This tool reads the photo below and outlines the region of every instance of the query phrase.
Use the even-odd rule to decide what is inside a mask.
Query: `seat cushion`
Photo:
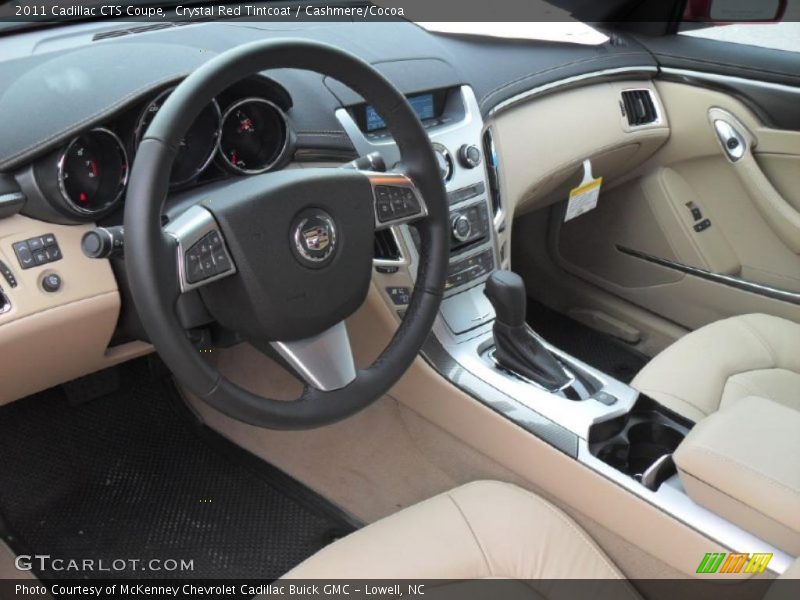
[[[631,385],[636,389],[676,412],[694,421],[698,421],[712,413],[745,397],[754,395],[767,398],[800,411],[800,324],[773,316],[761,314],[748,314],[725,319],[703,327],[685,336],[658,355],[636,376]]]
[[[455,579],[508,578],[521,580],[578,578],[587,579],[622,579],[623,575],[585,532],[563,512],[537,496],[511,484],[485,481],[470,483],[403,510],[368,526],[327,547],[288,573],[286,579],[382,578],[387,579]],[[630,598],[639,597],[630,589]],[[548,590],[538,590],[545,598]],[[615,585],[614,590],[618,595],[621,588]]]

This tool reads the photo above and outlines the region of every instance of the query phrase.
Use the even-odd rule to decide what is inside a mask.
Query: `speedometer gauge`
[[[235,103],[226,110],[222,120],[222,130],[219,141],[219,153],[226,167],[238,174],[254,174],[264,172],[274,165],[282,155],[287,143],[287,124],[282,112],[275,104],[260,98],[246,98]]]
[[[77,211],[86,214],[94,214],[109,208],[120,199],[128,178],[128,164],[127,155],[120,139],[108,129],[96,128],[73,138],[59,157],[57,165],[58,184],[62,195]]]
[[[202,110],[195,120],[182,140],[173,164],[170,179],[170,185],[174,187],[183,185],[198,177],[211,161],[219,138],[221,117],[221,111],[215,99]],[[148,104],[140,116],[136,128],[136,147],[141,142],[147,129],[173,88],[165,91]]]

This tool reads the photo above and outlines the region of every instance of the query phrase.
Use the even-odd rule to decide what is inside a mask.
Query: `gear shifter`
[[[493,330],[496,348],[495,359],[499,365],[508,370],[534,382],[549,390],[558,390],[570,383],[571,379],[559,362],[526,325],[526,305],[527,299],[523,279],[512,271],[494,271],[487,281],[484,293],[494,307],[496,318]]]

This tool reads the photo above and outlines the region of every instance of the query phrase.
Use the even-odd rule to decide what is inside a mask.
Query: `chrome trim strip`
[[[752,282],[731,276],[714,273],[706,270],[654,256],[647,253],[631,249],[617,244],[617,250],[627,255],[700,278],[772,299],[800,305],[800,293],[791,292]]]
[[[661,73],[665,75],[671,75],[676,77],[706,81],[724,84],[735,84],[748,85],[765,89],[800,95],[800,87],[793,86],[728,75],[724,75],[706,72],[665,67],[661,69]]]
[[[620,75],[643,74],[653,74],[658,73],[658,67],[650,65],[622,67],[596,71],[570,77],[536,87],[511,97],[501,102],[488,111],[487,117],[491,118],[503,111],[521,102],[553,92],[563,88],[571,87],[591,83],[596,79],[611,78]]]
[[[271,346],[300,374],[307,383],[322,391],[331,391],[344,388],[356,378],[356,370],[353,355],[345,322],[341,321],[329,329],[311,338],[290,342],[272,342]]]

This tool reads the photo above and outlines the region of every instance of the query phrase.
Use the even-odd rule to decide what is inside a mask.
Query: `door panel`
[[[744,312],[765,312],[800,321],[800,132],[769,127],[751,106],[722,91],[684,83],[660,80],[656,85],[671,124],[671,138],[626,184],[603,192],[597,209],[564,224],[558,213],[552,220],[553,241],[551,249],[557,263],[565,270],[690,329],[723,317]],[[744,136],[745,148],[740,157],[732,161],[712,123],[723,117]],[[705,274],[727,276],[715,279]]]

